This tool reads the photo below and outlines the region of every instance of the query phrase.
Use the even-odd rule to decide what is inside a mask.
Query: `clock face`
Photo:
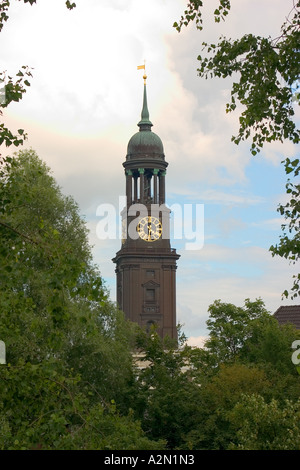
[[[161,222],[157,218],[149,216],[147,217],[142,218],[137,226],[137,230],[141,239],[148,242],[153,242],[157,240],[161,237],[162,231],[162,226]]]

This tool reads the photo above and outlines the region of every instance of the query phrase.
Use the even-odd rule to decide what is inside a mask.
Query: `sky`
[[[178,33],[172,24],[179,20],[187,4],[187,0],[76,0],[77,7],[71,11],[67,10],[64,0],[38,0],[34,6],[17,1],[12,2],[10,17],[0,36],[0,67],[13,76],[23,64],[33,67],[31,85],[21,102],[8,107],[4,116],[6,125],[14,130],[24,128],[29,137],[23,148],[32,148],[46,162],[64,193],[74,198],[89,228],[94,260],[99,267],[111,297],[115,301],[115,266],[111,260],[122,245],[120,239],[99,239],[99,207],[108,204],[115,208],[118,218],[119,198],[125,194],[124,163],[129,139],[137,131],[142,107],[143,86],[142,71],[136,68],[146,62],[148,106],[154,131],[162,140],[168,165],[166,184],[167,202],[171,207],[192,207],[192,228],[201,230],[204,238],[197,249],[188,250],[186,243],[194,240],[172,238],[172,245],[180,255],[177,272],[177,318],[191,345],[201,345],[207,334],[208,307],[217,299],[243,307],[244,300],[261,298],[270,312],[274,313],[279,306],[296,304],[296,300],[282,300],[282,292],[292,286],[292,276],[297,270],[288,261],[271,255],[268,248],[279,241],[283,220],[277,211],[278,203],[286,201],[285,186],[286,180],[282,160],[296,155],[297,148],[288,142],[269,145],[254,158],[249,152],[250,142],[244,142],[238,146],[231,142],[231,136],[237,134],[239,110],[226,115],[226,104],[230,98],[231,80],[213,79],[208,81],[197,76],[198,56],[201,52],[203,41],[215,43],[222,34],[235,39],[248,32],[277,38],[284,18],[291,9],[292,1],[272,0],[232,0],[231,12],[225,22],[215,25],[212,14],[218,2],[210,0],[204,10],[204,30],[200,33],[193,24]],[[197,206],[204,209],[203,225],[195,219]]]

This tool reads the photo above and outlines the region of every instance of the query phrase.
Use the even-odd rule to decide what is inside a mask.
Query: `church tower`
[[[152,324],[156,324],[158,333],[162,337],[168,336],[177,339],[176,320],[176,263],[180,256],[170,245],[170,211],[165,204],[165,191],[166,169],[168,164],[165,160],[163,145],[161,139],[150,129],[153,125],[149,119],[149,114],[147,102],[146,75],[144,75],[144,87],[141,119],[138,125],[139,131],[131,137],[128,144],[126,160],[123,164],[125,171],[127,204],[121,213],[122,219],[122,244],[113,261],[116,265],[116,284],[118,305],[128,319],[149,330]]]

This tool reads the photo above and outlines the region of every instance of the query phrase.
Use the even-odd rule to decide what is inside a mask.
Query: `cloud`
[[[207,336],[200,336],[196,337],[194,336],[190,336],[187,341],[187,344],[190,346],[198,347],[199,348],[203,348],[205,344],[205,343],[208,338]]]
[[[264,202],[264,198],[260,196],[248,193],[250,192],[229,190],[227,192],[217,189],[212,188],[201,192],[197,194],[194,193],[194,197],[196,196],[203,201],[212,203],[226,205],[234,206],[244,205],[242,206],[255,205]]]
[[[276,218],[268,219],[258,222],[252,222],[251,225],[255,227],[263,227],[267,228],[271,230],[275,230],[279,233],[281,230],[281,226],[284,222],[284,220],[282,217],[278,217]]]

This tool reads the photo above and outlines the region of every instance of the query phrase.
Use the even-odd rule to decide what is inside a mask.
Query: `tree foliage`
[[[203,29],[203,25],[202,8],[205,3],[201,0],[190,0],[187,5],[187,7],[179,22],[175,22],[173,26],[175,27],[178,32],[180,32],[183,26],[187,26],[191,21],[195,21],[197,29],[201,31]],[[214,12],[214,16],[215,22],[219,23],[220,21],[225,19],[229,12],[231,7],[231,3],[230,0],[219,0],[219,4],[218,8]]]
[[[79,214],[77,205],[72,198],[64,196],[47,167],[32,150],[26,150],[2,161],[0,180],[0,337],[6,344],[7,366],[0,367],[0,409],[2,427],[0,441],[3,449],[14,449],[38,447],[44,449],[93,449],[116,448],[120,445],[126,448],[160,448],[162,443],[152,442],[145,437],[138,423],[133,420],[126,404],[127,394],[134,380],[131,352],[133,337],[133,330],[120,311],[109,301],[107,292],[98,269],[93,264],[85,224]]]
[[[239,307],[229,303],[225,303],[217,300],[209,306],[210,317],[207,322],[209,333],[209,338],[206,342],[206,347],[220,360],[225,361],[229,361],[237,356],[244,345],[247,339],[251,334],[252,325],[254,320],[266,316],[268,313],[261,298],[251,303],[250,299],[246,299],[244,307]]]
[[[286,192],[290,198],[286,204],[280,204],[278,208],[279,213],[285,218],[286,222],[282,224],[282,229],[283,233],[280,237],[279,243],[270,247],[273,256],[278,255],[287,259],[293,264],[295,264],[299,261],[300,255],[300,227],[299,223],[300,217],[300,184],[292,182],[289,177],[286,186]],[[291,161],[288,157],[284,162],[286,174],[294,173],[294,178],[299,176],[300,169],[299,158]],[[300,273],[294,276],[294,281],[290,295],[292,299],[298,296],[300,291]],[[283,293],[284,297],[289,297],[289,293],[286,289]]]
[[[300,450],[300,401],[292,402],[287,399],[282,407],[274,398],[268,404],[262,396],[256,394],[250,395],[247,392],[242,398],[240,402],[236,404],[228,416],[230,422],[236,431],[236,443],[231,443],[228,448],[232,450]]]
[[[14,365],[0,368],[0,387],[1,391],[0,408],[0,450],[109,450],[113,449],[136,450],[159,449],[163,448],[163,442],[152,442],[143,434],[139,423],[135,421],[131,415],[121,417],[114,402],[106,403],[90,385],[82,382],[82,378],[72,370],[68,373],[59,372],[57,361],[45,361],[35,364],[28,362],[19,361]]]
[[[30,87],[30,83],[26,77],[32,77],[32,73],[28,66],[22,66],[18,73],[16,75],[17,79],[14,81],[13,77],[7,76],[7,72],[0,72],[1,97],[0,98],[0,116],[3,116],[3,111],[12,101],[19,102],[22,98],[24,93],[26,93],[26,87]],[[7,148],[12,145],[17,147],[23,144],[27,137],[27,135],[24,131],[24,129],[19,129],[16,135],[6,127],[4,123],[0,123],[0,145],[5,144]]]
[[[237,135],[232,137],[232,141],[238,144],[243,140],[251,139],[251,151],[254,156],[263,148],[264,144],[276,141],[282,142],[288,140],[294,144],[298,144],[300,133],[295,120],[295,107],[299,105],[300,87],[300,1],[292,0],[287,8],[287,13],[277,37],[273,38],[246,34],[237,40],[221,36],[217,44],[202,43],[202,53],[198,57],[199,64],[198,73],[201,78],[211,78],[216,77],[223,78],[232,77],[233,81],[230,102],[226,104],[226,113],[236,110],[238,102],[242,107],[239,118],[239,130]],[[289,223],[282,225],[283,231],[279,244],[270,247],[273,256],[277,255],[287,258],[291,263],[299,259],[299,209],[300,199],[299,184],[294,184],[289,180],[286,188],[291,200],[285,205],[279,205],[278,210]],[[200,0],[190,0],[179,22],[174,22],[174,27],[180,32],[183,27],[195,22],[197,29],[202,30],[204,26],[202,11],[205,2]],[[219,6],[214,12],[215,21],[225,20],[230,11],[233,2],[229,0],[219,0]],[[299,176],[299,158],[292,161],[288,157],[283,161],[287,175]],[[300,273],[295,276],[291,292],[291,299],[300,294]],[[288,297],[290,293],[286,289],[283,294]]]
[[[136,391],[135,401],[132,406],[137,418],[141,421],[142,427],[148,437],[154,440],[166,439],[168,449],[175,449],[181,446],[186,429],[194,427],[198,422],[198,417],[195,406],[198,398],[199,392],[197,383],[193,381],[188,366],[191,347],[184,345],[185,338],[179,331],[179,344],[167,337],[163,341],[153,329],[150,335],[141,330],[137,338],[137,346],[140,360],[143,365],[137,370]]]
[[[228,414],[240,400],[243,393],[265,393],[270,385],[264,372],[258,368],[236,363],[234,364],[223,364],[217,372],[208,380],[202,380],[201,387],[198,392],[198,399],[195,406],[198,417],[198,425],[192,428],[183,436],[184,444],[182,447],[187,446],[191,449],[198,450],[226,450],[230,444],[236,437],[236,431],[232,426],[228,418]]]
[[[137,343],[139,358],[146,366],[138,368],[136,382],[137,388],[132,407],[135,417],[140,420],[143,429],[151,439],[166,439],[168,449],[211,450],[225,450],[233,448],[250,449],[299,449],[298,437],[300,429],[299,418],[292,419],[291,410],[298,411],[299,389],[299,376],[291,360],[291,346],[294,340],[300,337],[298,332],[290,325],[282,326],[268,313],[262,300],[251,301],[247,299],[242,307],[216,300],[209,308],[209,318],[207,322],[209,333],[204,349],[190,347],[183,341],[179,343],[178,347],[167,339],[161,340],[154,330],[150,335],[141,332]],[[274,423],[274,430],[282,426],[281,439],[275,438],[272,429]],[[262,414],[256,419],[256,409],[253,404],[257,402]],[[242,413],[246,395],[248,402],[239,423],[238,413]],[[264,428],[263,421],[264,413],[268,415]],[[295,442],[291,442],[291,436],[295,436]],[[248,426],[251,431],[247,439]],[[276,410],[272,419],[272,409]]]
[[[55,349],[55,357],[67,362],[70,367],[75,367],[84,377],[88,368],[89,380],[100,381],[102,390],[111,388],[113,380],[106,377],[107,368],[122,357],[125,364],[129,364],[130,359],[128,339],[129,328],[122,316],[110,302],[99,271],[93,264],[84,221],[80,217],[77,205],[72,198],[63,196],[48,168],[37,156],[34,151],[22,151],[13,158],[7,160],[3,165],[0,188],[1,199],[0,234],[1,238],[0,263],[1,314],[0,335],[6,343],[8,351],[8,360],[13,362],[20,358],[37,362],[52,356]],[[115,381],[123,381],[120,375]]]

